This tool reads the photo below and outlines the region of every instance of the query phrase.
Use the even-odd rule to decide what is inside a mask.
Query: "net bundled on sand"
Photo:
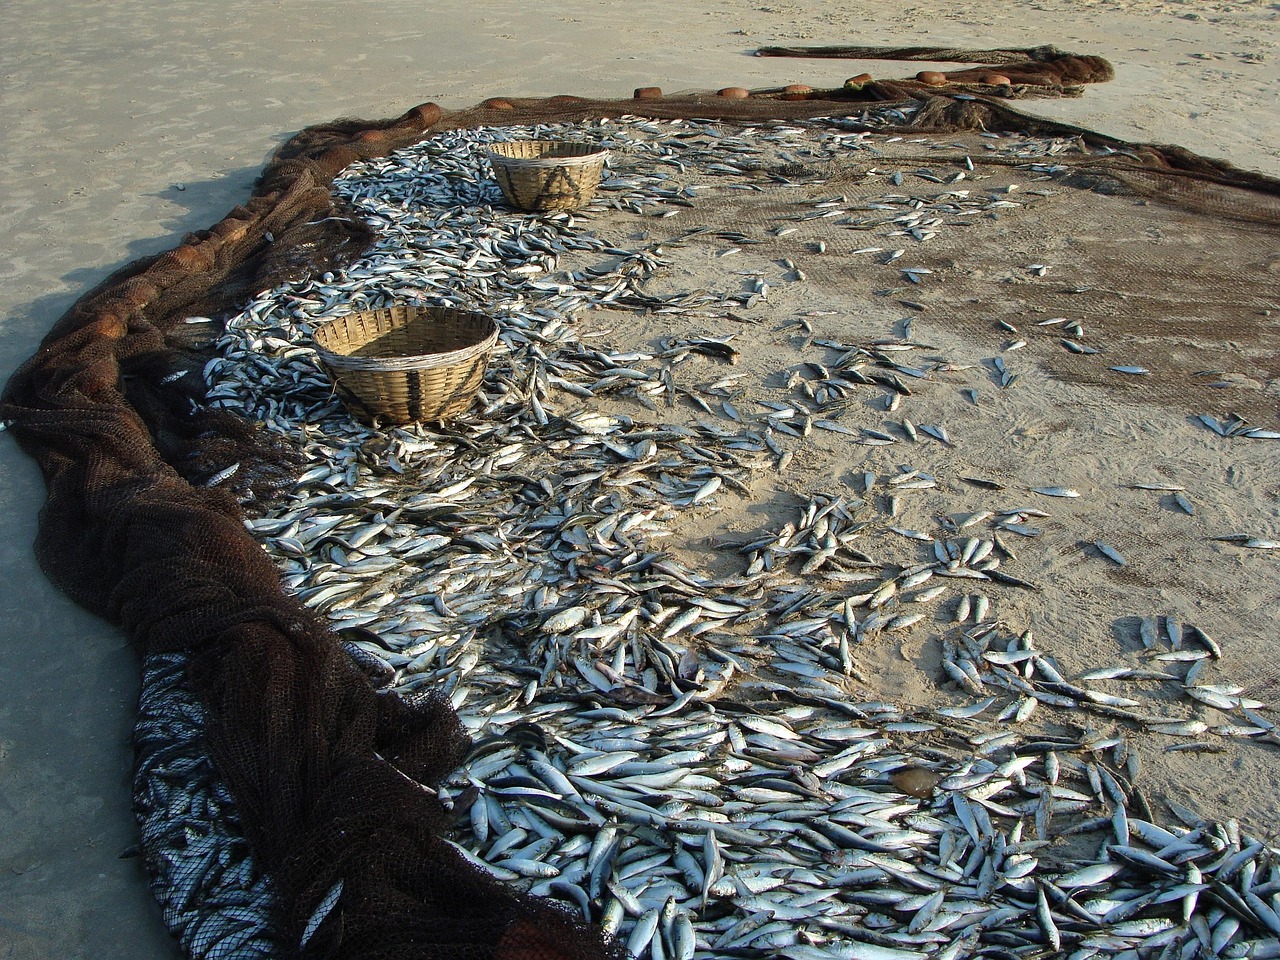
[[[486,106],[445,117],[428,107],[371,128],[353,122],[312,129],[287,145],[264,175],[255,201],[168,255],[127,267],[76,306],[7,387],[5,416],[44,469],[51,493],[37,549],[49,574],[78,601],[125,627],[145,657],[181,651],[189,657],[189,680],[205,711],[205,739],[257,857],[277,890],[282,940],[316,956],[596,956],[618,951],[555,905],[523,897],[479,872],[438,838],[445,816],[432,788],[463,758],[468,741],[446,700],[427,694],[407,699],[380,695],[339,646],[328,625],[280,587],[276,568],[244,530],[238,501],[267,500],[289,472],[291,454],[232,416],[190,406],[201,390],[178,372],[194,369],[189,314],[227,311],[253,290],[299,272],[320,272],[361,247],[367,236],[342,216],[328,189],[328,181],[351,160],[383,154],[433,129],[644,112],[673,118],[719,114],[730,120],[860,113],[865,108],[826,100],[725,102],[699,97],[639,103],[555,99]],[[1216,187],[1235,179],[1275,193],[1268,182],[1163,150],[1111,162],[1161,189],[1172,180]],[[940,99],[915,115],[921,129],[948,130],[1034,123],[990,104]]]

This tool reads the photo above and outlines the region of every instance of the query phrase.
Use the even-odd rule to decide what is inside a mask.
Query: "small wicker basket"
[[[539,141],[526,140],[492,144],[487,153],[496,179],[509,203],[520,210],[536,212],[573,209],[586,205],[594,197],[608,151],[595,145],[560,141]]]
[[[352,411],[366,421],[376,417],[388,422],[441,421],[462,413],[470,406],[481,384],[489,356],[497,339],[497,326],[489,316],[457,309],[410,306],[356,312],[329,322],[314,332],[318,353]]]

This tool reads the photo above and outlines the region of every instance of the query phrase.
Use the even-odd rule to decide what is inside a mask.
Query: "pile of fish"
[[[273,929],[272,912],[273,893],[269,879],[258,870],[236,815],[234,801],[208,759],[203,744],[204,710],[186,685],[186,658],[178,654],[159,654],[146,657],[133,740],[137,758],[134,776],[134,809],[141,828],[141,846],[166,925],[178,938],[182,947],[190,956],[215,958],[279,956],[279,941]]]
[[[1017,200],[959,188],[927,205],[890,192],[866,209],[839,196],[819,198],[753,234],[699,226],[636,242],[635,229],[695,208],[708,192],[772,190],[815,178],[853,154],[870,163],[903,111],[880,107],[858,119],[752,125],[627,119],[575,125],[453,131],[346,171],[335,187],[380,234],[376,248],[346,271],[263,293],[230,323],[206,372],[210,404],[258,420],[312,463],[292,491],[247,523],[280,566],[284,585],[329,619],[386,697],[428,688],[446,691],[476,744],[441,796],[455,813],[458,849],[495,875],[565,903],[619,935],[637,958],[788,957],[797,960],[907,960],[977,956],[1280,957],[1280,852],[1231,821],[1211,824],[1180,805],[1151,809],[1123,731],[1134,727],[1180,737],[1235,736],[1280,746],[1268,706],[1202,675],[1223,652],[1206,632],[1170,617],[1142,621],[1144,659],[1069,679],[1029,630],[1004,621],[998,609],[1007,591],[1041,591],[1018,566],[1044,512],[980,475],[961,479],[991,493],[992,507],[915,530],[899,523],[899,501],[939,484],[927,468],[862,473],[848,489],[808,495],[789,521],[718,542],[716,563],[700,563],[687,548],[689,521],[736,500],[750,500],[762,474],[781,471],[823,431],[871,446],[926,440],[953,447],[947,428],[904,418],[896,431],[850,426],[840,418],[854,396],[876,396],[892,412],[961,366],[912,356],[911,326],[861,343],[814,340],[815,359],[759,401],[740,396],[734,337],[698,333],[701,318],[729,316],[746,324],[774,285],[805,280],[794,261],[771,278],[752,271],[737,289],[662,292],[664,266],[681,245],[723,241],[721,255],[816,224],[874,232],[886,242],[859,250],[918,284],[929,270],[900,265],[894,236],[925,242],[950,218],[1005,209]],[[181,689],[179,660],[149,663],[139,730],[142,842],[170,922],[194,957],[270,956],[274,937],[265,921],[270,885],[255,872],[224,792],[198,747],[199,711]],[[482,309],[498,317],[501,344],[472,413],[445,426],[367,427],[347,414],[318,363],[309,335],[327,316],[408,301]],[[481,159],[485,143],[520,137],[592,140],[621,154],[589,210],[532,217],[506,211]],[[881,700],[859,665],[862,650],[939,632],[939,674],[960,692],[914,708]],[[670,316],[682,326],[648,350],[613,348],[582,328],[580,312],[599,305]],[[1217,725],[1105,691],[1096,684],[1154,673],[1223,718]],[[1075,141],[991,136],[991,144],[1042,177]],[[239,489],[236,463],[209,479]],[[956,185],[964,173],[909,173]],[[1035,496],[1070,499],[1070,488],[1040,487]],[[1096,543],[1104,558],[1125,563],[1114,546]],[[895,189],[903,171],[878,172]]]

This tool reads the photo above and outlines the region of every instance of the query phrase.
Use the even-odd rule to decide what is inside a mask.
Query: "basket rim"
[[[522,167],[531,168],[565,166],[585,166],[606,160],[611,155],[608,148],[585,142],[552,140],[513,140],[492,144],[484,150],[491,162],[510,167]],[[587,152],[575,156],[547,157],[514,157],[498,152],[498,148],[506,144],[532,144],[543,145],[550,148],[567,147],[578,147],[587,148]]]
[[[469,361],[492,350],[498,339],[499,329],[493,317],[478,311],[425,307],[426,310],[451,310],[479,318],[488,326],[488,332],[479,342],[449,351],[388,357],[360,357],[336,353],[315,342],[315,351],[324,364],[334,370],[379,373],[406,372],[416,370],[430,370],[455,365]],[[345,321],[348,317],[375,311],[353,311],[338,317],[330,318],[313,331],[313,342],[321,329]]]

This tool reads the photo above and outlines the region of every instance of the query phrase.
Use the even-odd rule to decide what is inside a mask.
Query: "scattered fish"
[[[445,695],[484,750],[475,752],[438,793],[458,819],[449,839],[464,856],[533,895],[554,897],[613,932],[635,957],[950,958],[994,955],[1033,958],[1069,948],[1083,956],[1189,955],[1207,942],[1222,956],[1263,956],[1275,930],[1280,853],[1238,826],[1150,810],[1124,726],[1204,744],[1232,736],[1264,749],[1276,734],[1263,705],[1240,689],[1184,675],[1223,654],[1199,627],[1166,617],[1141,619],[1139,661],[1068,680],[1030,630],[1012,625],[1008,591],[1040,589],[1005,531],[1028,537],[1028,552],[1055,538],[1027,522],[1046,512],[1000,501],[1002,481],[960,475],[975,503],[937,515],[913,501],[950,492],[958,471],[860,461],[851,487],[800,495],[788,516],[714,543],[725,561],[714,575],[670,548],[683,521],[752,495],[754,477],[819,442],[959,457],[960,430],[902,418],[868,425],[843,415],[859,398],[904,405],[961,367],[893,331],[880,342],[807,341],[813,361],[765,407],[720,376],[740,355],[731,338],[695,328],[629,353],[581,333],[573,315],[593,305],[677,316],[690,328],[712,312],[772,310],[766,280],[736,278],[743,290],[655,293],[650,284],[680,243],[726,242],[741,265],[761,236],[700,229],[662,241],[613,245],[601,214],[662,218],[676,199],[697,205],[664,175],[676,168],[726,189],[759,178],[753,158],[770,149],[864,150],[870,162],[874,133],[842,121],[766,122],[737,137],[715,124],[619,119],[588,125],[451,131],[343,172],[334,187],[383,238],[347,270],[261,293],[230,323],[206,372],[211,406],[240,412],[295,444],[310,464],[293,488],[249,522],[292,592],[350,636],[352,658],[384,679],[384,696]],[[184,690],[181,657],[148,657],[137,737],[143,842],[170,924],[189,944],[214,914],[245,939],[243,956],[279,956],[306,945],[343,904],[340,878],[317,900],[298,945],[276,943],[269,922],[273,893],[235,824],[233,804],[202,752],[200,707]],[[445,428],[365,426],[347,415],[306,342],[323,319],[424,290],[458,305],[486,304],[499,318],[500,342],[475,410]],[[646,161],[608,172],[589,210],[535,217],[506,214],[474,148],[499,138],[588,134]],[[936,227],[906,194],[886,194],[863,210],[845,196],[798,203],[786,222],[885,232],[866,267],[918,284],[932,271],[894,263]],[[954,699],[919,709],[860,696],[859,647],[928,635],[938,647],[938,679]],[[1175,684],[1184,714],[1158,715],[1141,700],[1094,687],[1121,679]],[[1098,859],[1065,859],[1046,845],[1069,832],[1098,834]],[[1018,201],[976,191],[939,201],[975,211]],[[901,107],[867,108],[879,124],[906,122]],[[976,369],[1010,387],[1017,377],[1000,362]],[[1223,541],[1268,550],[1268,537],[1241,533]],[[1071,711],[1071,727],[1038,723],[1051,710]],[[1080,498],[1075,488],[1030,487],[1044,497]],[[242,468],[217,482],[243,492]],[[1167,650],[1208,656],[1149,662]]]

